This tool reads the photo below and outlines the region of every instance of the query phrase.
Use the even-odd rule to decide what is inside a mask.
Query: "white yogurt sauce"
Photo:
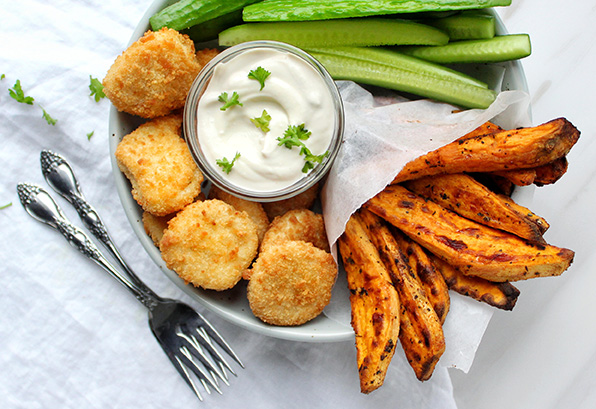
[[[226,62],[218,64],[204,93],[200,98],[197,110],[197,133],[199,142],[207,162],[236,186],[253,191],[264,192],[278,190],[293,184],[308,174],[302,172],[305,162],[299,147],[288,148],[279,145],[278,137],[282,137],[290,125],[304,125],[311,133],[309,139],[303,141],[313,155],[320,155],[328,150],[333,136],[335,112],[333,99],[328,87],[319,73],[305,61],[290,53],[273,49],[265,48],[245,51]],[[223,103],[217,99],[225,91],[230,97],[234,91],[238,94],[242,106],[235,105],[222,112]],[[261,116],[264,109],[271,117],[268,132],[264,132],[253,124],[250,119]],[[262,91],[259,81],[248,77],[249,72],[261,67],[271,73],[266,79]],[[237,153],[241,154],[228,175],[215,162],[225,157],[231,162]]]

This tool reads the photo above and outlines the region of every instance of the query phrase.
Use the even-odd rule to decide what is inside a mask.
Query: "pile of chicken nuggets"
[[[329,302],[337,274],[337,265],[330,253],[322,215],[310,210],[318,195],[318,185],[293,198],[277,202],[261,203],[241,199],[206,183],[182,136],[182,109],[191,84],[201,69],[219,51],[212,49],[195,51],[194,43],[186,36],[165,27],[157,32],[149,31],[120,55],[109,70],[103,82],[105,94],[119,111],[144,118],[146,122],[122,139],[115,152],[118,166],[131,183],[131,193],[143,211],[142,220],[146,231],[160,251],[165,264],[188,283],[207,290],[222,291],[234,287],[242,280],[248,280],[247,295],[253,314],[268,324],[285,326],[302,324],[318,316]]]

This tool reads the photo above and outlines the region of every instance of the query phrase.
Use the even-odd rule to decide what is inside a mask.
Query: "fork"
[[[85,232],[68,221],[61,209],[47,191],[35,184],[18,183],[17,190],[21,203],[29,215],[35,219],[59,231],[69,243],[109,273],[135,296],[148,310],[150,329],[175,368],[195,394],[199,400],[203,401],[203,396],[193,378],[192,373],[199,380],[205,392],[210,394],[212,389],[222,394],[219,384],[219,380],[229,386],[226,368],[232,375],[237,375],[215,347],[216,343],[243,368],[245,367],[226,342],[210,323],[199,313],[186,304],[176,300],[161,297],[149,289],[128,267],[124,274],[114,267],[91,240]]]

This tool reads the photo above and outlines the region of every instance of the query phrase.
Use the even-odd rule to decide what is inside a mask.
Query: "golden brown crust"
[[[438,149],[411,161],[398,174],[392,183],[397,183],[421,177],[449,173],[474,172],[492,172],[515,169],[535,168],[546,164],[566,155],[579,138],[579,131],[568,121],[564,118],[558,118],[538,126],[511,130],[501,130],[496,132],[479,135],[473,132],[457,140]]]
[[[388,366],[394,354],[400,330],[400,301],[396,290],[392,283],[390,275],[366,230],[366,226],[358,214],[353,214],[347,223],[345,232],[338,240],[339,248],[346,273],[349,290],[352,315],[352,326],[354,330],[357,353],[357,360],[361,392],[369,393],[380,387],[384,381]]]
[[[157,32],[147,31],[141,38],[126,49],[115,61],[108,71],[103,81],[104,91],[106,95],[118,110],[145,118],[153,118],[166,115],[177,109],[182,108],[192,83],[202,67],[195,54],[194,44],[188,37],[168,28],[163,28]]]
[[[294,241],[306,241],[323,250],[329,253],[330,249],[324,223],[323,216],[307,209],[295,209],[287,212],[283,215],[276,217],[271,223],[264,236],[261,246],[261,251],[263,251],[269,246],[275,245],[283,241],[289,240]]]
[[[464,218],[431,201],[427,201],[399,185],[391,185],[363,206],[391,223],[428,250],[461,270],[464,274],[478,276],[487,280],[500,282],[522,280],[538,277],[561,275],[573,261],[574,251],[549,245],[533,244],[511,234],[494,229]]]
[[[184,280],[198,287],[220,291],[232,288],[240,279],[244,270],[249,266],[257,254],[258,240],[255,225],[246,213],[238,211],[224,202],[214,199],[195,202],[185,208],[169,221],[168,226],[160,242],[160,250],[168,268],[172,269]]]
[[[142,217],[142,222],[146,233],[152,240],[155,246],[159,248],[159,244],[164,232],[167,228],[168,221],[175,216],[175,213],[169,215],[163,216],[156,216],[148,212],[143,212]]]
[[[192,203],[199,194],[203,176],[195,163],[185,142],[180,136],[182,121],[181,117],[175,114],[164,117],[160,117],[143,124],[133,132],[125,136],[118,145],[115,154],[119,168],[125,174],[132,184],[132,195],[143,209],[157,216],[163,216],[178,211],[188,204]]]
[[[303,241],[284,241],[261,252],[252,269],[252,274],[247,289],[247,294],[251,309],[256,316],[265,322],[273,325],[288,326],[300,325],[313,319],[321,313],[330,300],[331,296],[331,291],[337,275],[337,266],[331,255]]]
[[[263,206],[270,220],[273,220],[275,217],[280,216],[291,210],[298,209],[310,209],[313,205],[319,193],[319,185],[318,183],[305,191],[291,198],[278,201],[261,203]]]

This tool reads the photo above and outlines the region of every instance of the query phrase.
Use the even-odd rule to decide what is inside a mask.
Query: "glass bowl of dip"
[[[275,41],[251,41],[229,48],[220,53],[203,68],[195,80],[189,92],[184,109],[184,135],[195,161],[207,179],[224,191],[247,200],[266,202],[286,199],[303,192],[322,180],[332,165],[343,140],[344,112],[339,92],[332,78],[319,62],[299,48]],[[237,99],[237,103],[228,103]]]

